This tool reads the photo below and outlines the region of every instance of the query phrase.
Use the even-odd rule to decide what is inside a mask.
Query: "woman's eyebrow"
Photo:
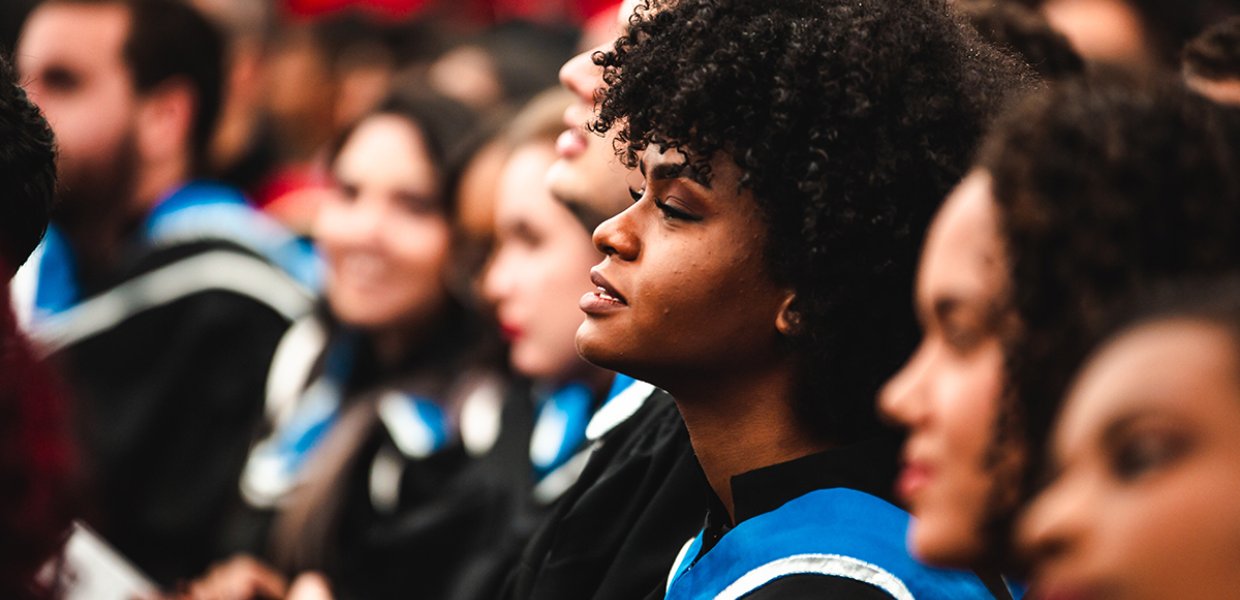
[[[639,165],[639,169],[644,178],[648,180],[661,180],[686,179],[707,189],[711,188],[710,181],[695,170],[690,168],[687,162],[672,163],[668,162],[662,162],[653,166],[648,170],[644,160]]]
[[[649,172],[648,178],[656,180],[675,179],[682,177],[687,163],[669,163],[665,162],[655,165]]]

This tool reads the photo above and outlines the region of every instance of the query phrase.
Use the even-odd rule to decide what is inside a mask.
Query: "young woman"
[[[1034,562],[1032,592],[1043,598],[1221,598],[1233,596],[1240,585],[1240,509],[1232,495],[1240,486],[1240,288],[1235,279],[1176,290],[1140,310],[1095,350],[1071,385],[1051,443],[1052,482],[1035,498],[1022,519],[1020,540]]]
[[[1117,298],[1151,282],[1192,273],[1220,272],[1235,264],[1240,251],[1234,235],[1240,188],[1234,172],[1235,146],[1228,140],[1235,130],[1221,112],[1172,83],[1141,87],[1123,81],[1078,80],[1035,95],[1002,118],[984,145],[978,165],[937,215],[923,254],[916,301],[925,332],[921,344],[902,371],[887,384],[880,404],[886,416],[909,429],[900,488],[917,519],[910,533],[910,546],[920,558],[941,565],[1007,568],[1011,519],[1029,482],[1039,476],[1043,439],[1067,380],[1083,356],[1091,335]]]
[[[486,333],[460,292],[468,278],[454,271],[454,177],[466,149],[462,143],[474,121],[471,111],[453,102],[433,96],[397,96],[349,129],[330,155],[335,194],[320,210],[314,231],[329,268],[323,311],[292,326],[274,356],[268,388],[269,431],[251,450],[240,487],[256,519],[239,523],[237,531],[260,538],[233,542],[271,562],[275,570],[245,559],[224,564],[196,586],[203,596],[230,587],[257,596],[283,594],[284,576],[320,571],[342,597],[400,597],[415,589],[432,597],[442,597],[469,555],[490,541],[491,532],[510,516],[512,495],[524,489],[523,457],[504,456],[506,428],[501,385],[485,361]]]
[[[539,485],[535,490],[536,497],[546,504],[574,482],[584,460],[569,463],[587,443],[587,423],[610,398],[631,385],[634,381],[586,362],[576,352],[574,337],[583,317],[577,307],[579,298],[590,290],[589,269],[601,258],[587,232],[568,208],[552,196],[546,185],[548,171],[556,160],[555,139],[563,130],[563,115],[572,95],[559,90],[537,99],[516,118],[509,131],[510,153],[499,175],[496,205],[496,246],[483,283],[484,294],[494,305],[501,332],[509,343],[509,362],[515,372],[531,380],[538,413],[529,454]],[[653,388],[644,384],[628,395],[647,395]]]
[[[1000,561],[1004,554],[992,552],[987,522],[998,507],[1015,505],[1021,449],[997,443],[995,432],[1005,383],[1003,342],[1016,325],[1009,301],[1009,273],[1005,247],[1001,239],[998,210],[991,196],[991,177],[984,171],[975,171],[951,194],[932,223],[921,258],[914,299],[923,329],[922,342],[904,367],[887,384],[880,395],[880,409],[887,417],[909,429],[897,491],[918,518],[909,531],[909,546],[920,559],[936,564],[981,567],[1001,566],[987,563],[987,556]]]
[[[595,244],[607,256],[590,274],[596,289],[580,300],[586,319],[577,333],[578,350],[590,361],[656,384],[674,395],[713,495],[705,530],[687,545],[668,580],[667,598],[734,597],[764,598],[797,592],[839,597],[989,597],[986,587],[971,574],[937,571],[915,564],[903,548],[906,513],[881,499],[890,489],[895,447],[874,423],[873,394],[914,338],[912,315],[893,298],[908,287],[919,241],[933,207],[959,177],[995,104],[1014,80],[1006,62],[964,32],[939,3],[763,2],[736,0],[684,0],[640,9],[641,18],[603,59],[608,85],[595,130],[602,133],[618,125],[624,159],[644,175],[633,205],[595,230]]]

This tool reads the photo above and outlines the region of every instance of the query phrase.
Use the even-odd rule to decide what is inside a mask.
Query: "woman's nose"
[[[593,233],[592,240],[596,248],[609,257],[613,257],[620,260],[629,261],[635,260],[640,253],[640,238],[635,229],[634,213],[641,203],[631,205],[625,210],[600,224]]]
[[[1062,476],[1035,497],[1018,521],[1016,529],[1016,541],[1020,552],[1035,564],[1067,554],[1080,542],[1087,518],[1083,509],[1090,503],[1082,497],[1084,492],[1080,484],[1073,483]]]
[[[593,105],[595,91],[602,86],[602,69],[593,63],[593,56],[596,52],[605,51],[608,47],[607,43],[585,51],[568,60],[561,68],[559,72],[560,82],[583,102]]]
[[[923,342],[898,372],[887,381],[879,393],[878,407],[881,416],[888,421],[904,427],[909,427],[920,421],[924,416],[924,382],[929,364],[928,349]]]

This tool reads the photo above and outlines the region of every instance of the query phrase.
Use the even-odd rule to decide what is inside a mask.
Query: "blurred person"
[[[1233,230],[1240,204],[1240,182],[1232,172],[1237,150],[1233,118],[1173,83],[1143,86],[1111,77],[1065,82],[1021,102],[997,122],[984,143],[974,168],[937,215],[922,256],[915,301],[925,334],[906,366],[885,387],[879,405],[886,416],[909,430],[899,488],[917,518],[909,533],[909,545],[920,558],[935,564],[1020,571],[1010,551],[1011,519],[1039,476],[1043,441],[1069,375],[1082,358],[1089,334],[1122,295],[1163,279],[1231,269],[1240,253]]]
[[[1033,562],[1032,593],[1041,598],[1223,598],[1233,596],[1240,582],[1240,510],[1230,497],[1240,483],[1240,339],[1240,291],[1234,278],[1185,286],[1156,295],[1103,338],[1071,382],[1049,446],[1051,480],[1030,504],[1020,522],[1020,541]]]
[[[613,136],[595,135],[587,126],[595,114],[596,102],[605,85],[602,68],[594,62],[596,55],[611,48],[616,37],[625,32],[639,2],[627,0],[618,5],[616,22],[606,40],[578,54],[564,63],[559,72],[560,83],[575,95],[576,101],[567,108],[564,115],[565,129],[557,140],[556,149],[559,157],[548,176],[548,183],[554,196],[569,208],[589,232],[605,220],[622,211],[631,203],[627,178],[631,171],[619,161],[612,144]]]
[[[489,548],[516,510],[512,500],[529,488],[528,429],[529,407],[520,402],[503,403],[503,385],[490,361],[488,335],[462,284],[469,274],[459,273],[452,253],[458,236],[454,189],[475,115],[463,106],[441,97],[396,95],[343,134],[330,150],[333,192],[321,210],[314,232],[330,266],[323,306],[288,330],[271,364],[267,401],[268,428],[251,450],[240,484],[247,506],[232,524],[234,546],[257,557],[238,557],[221,564],[188,588],[192,598],[283,596],[287,582],[309,572],[327,582],[338,598],[389,598],[420,594],[441,599],[459,578],[469,558]]]
[[[301,162],[310,160],[332,140],[337,122],[335,118],[335,98],[339,90],[335,84],[332,63],[332,53],[323,27],[313,23],[286,24],[274,35],[265,73],[266,79],[263,108],[271,115],[279,143],[282,161]]]
[[[483,293],[494,306],[501,332],[509,344],[509,363],[515,372],[532,380],[537,404],[541,407],[530,454],[538,478],[543,481],[585,446],[587,421],[605,400],[615,374],[585,362],[577,355],[574,338],[582,317],[576,303],[594,286],[589,282],[588,271],[601,257],[586,232],[567,209],[553,198],[545,186],[546,171],[556,159],[554,141],[562,128],[561,116],[571,94],[558,91],[539,97],[515,119],[509,133],[510,152],[500,172],[495,212],[496,248],[483,280]],[[576,476],[559,477],[561,490],[571,484]]]
[[[1158,68],[1159,58],[1146,21],[1130,0],[1048,0],[1040,7],[1053,27],[1067,37],[1076,51],[1083,57],[1090,61],[1144,70]]]
[[[308,236],[313,227],[320,204],[325,200],[330,183],[323,155],[325,148],[339,131],[336,110],[337,99],[341,92],[334,67],[334,52],[327,35],[326,27],[318,23],[296,22],[280,22],[272,34],[265,57],[260,86],[262,90],[260,108],[272,139],[273,157],[270,164],[258,178],[251,191],[254,204],[300,235]]]
[[[578,356],[573,339],[582,319],[577,302],[591,288],[588,269],[602,257],[590,241],[590,234],[547,190],[545,180],[549,166],[557,160],[554,143],[563,126],[562,115],[572,96],[568,91],[555,89],[537,97],[516,116],[501,138],[508,149],[499,173],[495,226],[496,245],[482,281],[482,291],[494,307],[501,331],[509,343],[508,363],[517,374],[528,379],[524,390],[537,408],[528,450],[532,482],[528,512],[507,528],[504,544],[498,544],[466,579],[452,598],[495,598],[506,574],[530,535],[559,497],[574,484],[586,463],[598,433],[588,427],[602,410],[612,410],[650,395],[652,387],[589,364]]]
[[[218,110],[221,81],[219,34],[197,13],[181,3],[152,0],[54,0],[40,4],[23,26],[16,67],[56,133],[60,182],[54,221],[37,256],[16,277],[32,277],[31,297],[17,300],[33,305],[31,329],[73,389],[73,414],[90,489],[92,524],[111,542],[162,585],[201,570],[211,558],[210,542],[232,498],[248,442],[260,416],[265,367],[283,330],[311,305],[305,288],[273,263],[312,280],[316,261],[290,234],[252,210],[235,190],[199,179]]]
[[[273,166],[276,156],[275,142],[266,116],[262,110],[264,69],[276,18],[274,3],[243,0],[193,0],[193,5],[216,24],[225,36],[226,56],[224,98],[221,104],[219,121],[209,149],[209,172],[222,181],[249,193]]]
[[[544,89],[555,84],[557,67],[570,57],[580,34],[575,28],[517,20],[512,20],[493,25],[475,37],[446,52],[430,65],[427,72],[427,82],[433,89],[485,112],[521,107]]]
[[[1002,238],[1007,240],[1019,333],[1006,343],[1014,397],[1018,400],[1020,432],[1031,448],[1029,478],[1039,478],[1046,436],[1072,374],[1077,370],[1098,331],[1124,297],[1166,282],[1230,272],[1240,259],[1240,244],[1234,226],[1240,205],[1240,178],[1233,169],[1240,154],[1240,128],[1235,114],[1187,91],[1180,82],[1167,79],[1144,83],[1103,79],[1059,88],[1034,98],[1008,117],[983,159],[993,177],[993,196],[1001,212]]]
[[[965,16],[984,38],[1001,48],[1014,52],[1046,79],[1056,80],[1083,73],[1085,66],[1084,62],[1063,34],[1053,29],[1045,17],[1035,10],[1014,0],[955,0],[952,4],[953,9]]]
[[[585,432],[592,442],[592,453],[574,484],[558,500],[531,538],[509,577],[503,598],[576,599],[584,597],[619,600],[643,596],[663,586],[669,566],[686,539],[702,526],[702,499],[706,486],[682,420],[671,397],[661,390],[635,384],[593,413]],[[596,53],[610,48],[615,37],[626,28],[639,2],[631,0],[618,6],[608,40],[570,59],[560,70],[561,82],[575,97],[561,117],[560,132],[555,145],[556,158],[545,180],[554,198],[578,223],[566,230],[589,232],[633,202],[629,192],[629,169],[620,163],[612,147],[613,136],[594,135],[586,126],[593,117],[595,96],[604,86],[602,68],[592,60]],[[588,271],[580,273],[582,283],[588,282]]]
[[[992,448],[1004,383],[1002,336],[1012,325],[1004,245],[999,236],[997,210],[989,196],[990,180],[984,172],[970,175],[948,198],[929,229],[917,277],[915,304],[923,330],[922,341],[906,365],[886,385],[880,395],[880,410],[890,419],[909,429],[897,491],[918,519],[910,526],[909,545],[919,558],[931,563],[1002,570],[1004,554],[990,552],[983,532],[989,512],[995,507],[1011,507],[1015,502],[1017,465],[1006,464],[1017,457],[1005,447]],[[990,557],[1000,562],[988,565]]]
[[[54,203],[56,183],[56,142],[47,121],[19,84],[13,65],[0,53],[0,141],[0,185],[4,198],[0,206],[0,262],[8,266],[3,272],[3,280],[7,282],[37,248],[47,228]]]
[[[1182,54],[1182,74],[1188,86],[1196,92],[1221,104],[1240,106],[1240,16],[1235,16],[1208,28],[1186,45]]]
[[[1078,53],[1089,62],[1141,71],[1174,69],[1178,66],[1181,47],[1206,27],[1238,12],[1232,0],[1186,0],[1175,2],[1160,0],[1042,0],[1036,3],[1053,27],[1064,34]]]
[[[649,381],[673,394],[709,486],[705,528],[684,546],[660,595],[668,598],[804,596],[966,598],[1008,597],[997,581],[994,589],[972,574],[927,568],[910,557],[903,541],[909,515],[888,501],[899,443],[876,421],[872,398],[916,337],[912,312],[895,298],[908,291],[923,230],[942,197],[962,175],[984,128],[1007,95],[1021,89],[1026,72],[952,19],[944,2],[783,3],[680,0],[649,4],[602,62],[607,86],[593,131],[603,133],[618,125],[619,148],[625,164],[642,169],[633,204],[595,229],[595,244],[607,257],[590,272],[597,289],[580,301],[587,318],[577,332],[578,350],[593,363]]]
[[[143,9],[129,33],[125,1],[46,2],[25,25],[17,67],[28,83],[32,97],[54,123],[63,174],[53,226],[38,262],[26,269],[40,284],[34,298],[17,298],[17,302],[34,305],[36,319],[67,309],[107,284],[116,265],[129,259],[127,245],[135,237],[160,246],[207,237],[227,239],[272,261],[309,287],[317,286],[320,265],[310,248],[273,222],[250,209],[240,192],[204,179],[209,159],[208,150],[222,94],[220,35],[195,12],[178,4],[171,9],[149,2],[135,4]],[[112,12],[109,27],[92,32],[91,47],[66,51],[63,39],[53,38],[85,24],[75,14],[82,11]],[[192,46],[179,61],[162,60],[161,47]],[[188,39],[150,30],[179,21]],[[94,102],[101,102],[111,112],[100,115]],[[131,127],[124,122],[126,115],[137,123]]]

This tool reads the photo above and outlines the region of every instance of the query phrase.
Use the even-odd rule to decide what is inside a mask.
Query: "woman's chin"
[[[932,518],[918,520],[911,523],[908,538],[909,549],[916,558],[923,562],[941,567],[958,568],[970,568],[984,560],[984,547],[980,534],[970,535],[964,531],[970,529],[962,523],[957,525],[939,524]]]

